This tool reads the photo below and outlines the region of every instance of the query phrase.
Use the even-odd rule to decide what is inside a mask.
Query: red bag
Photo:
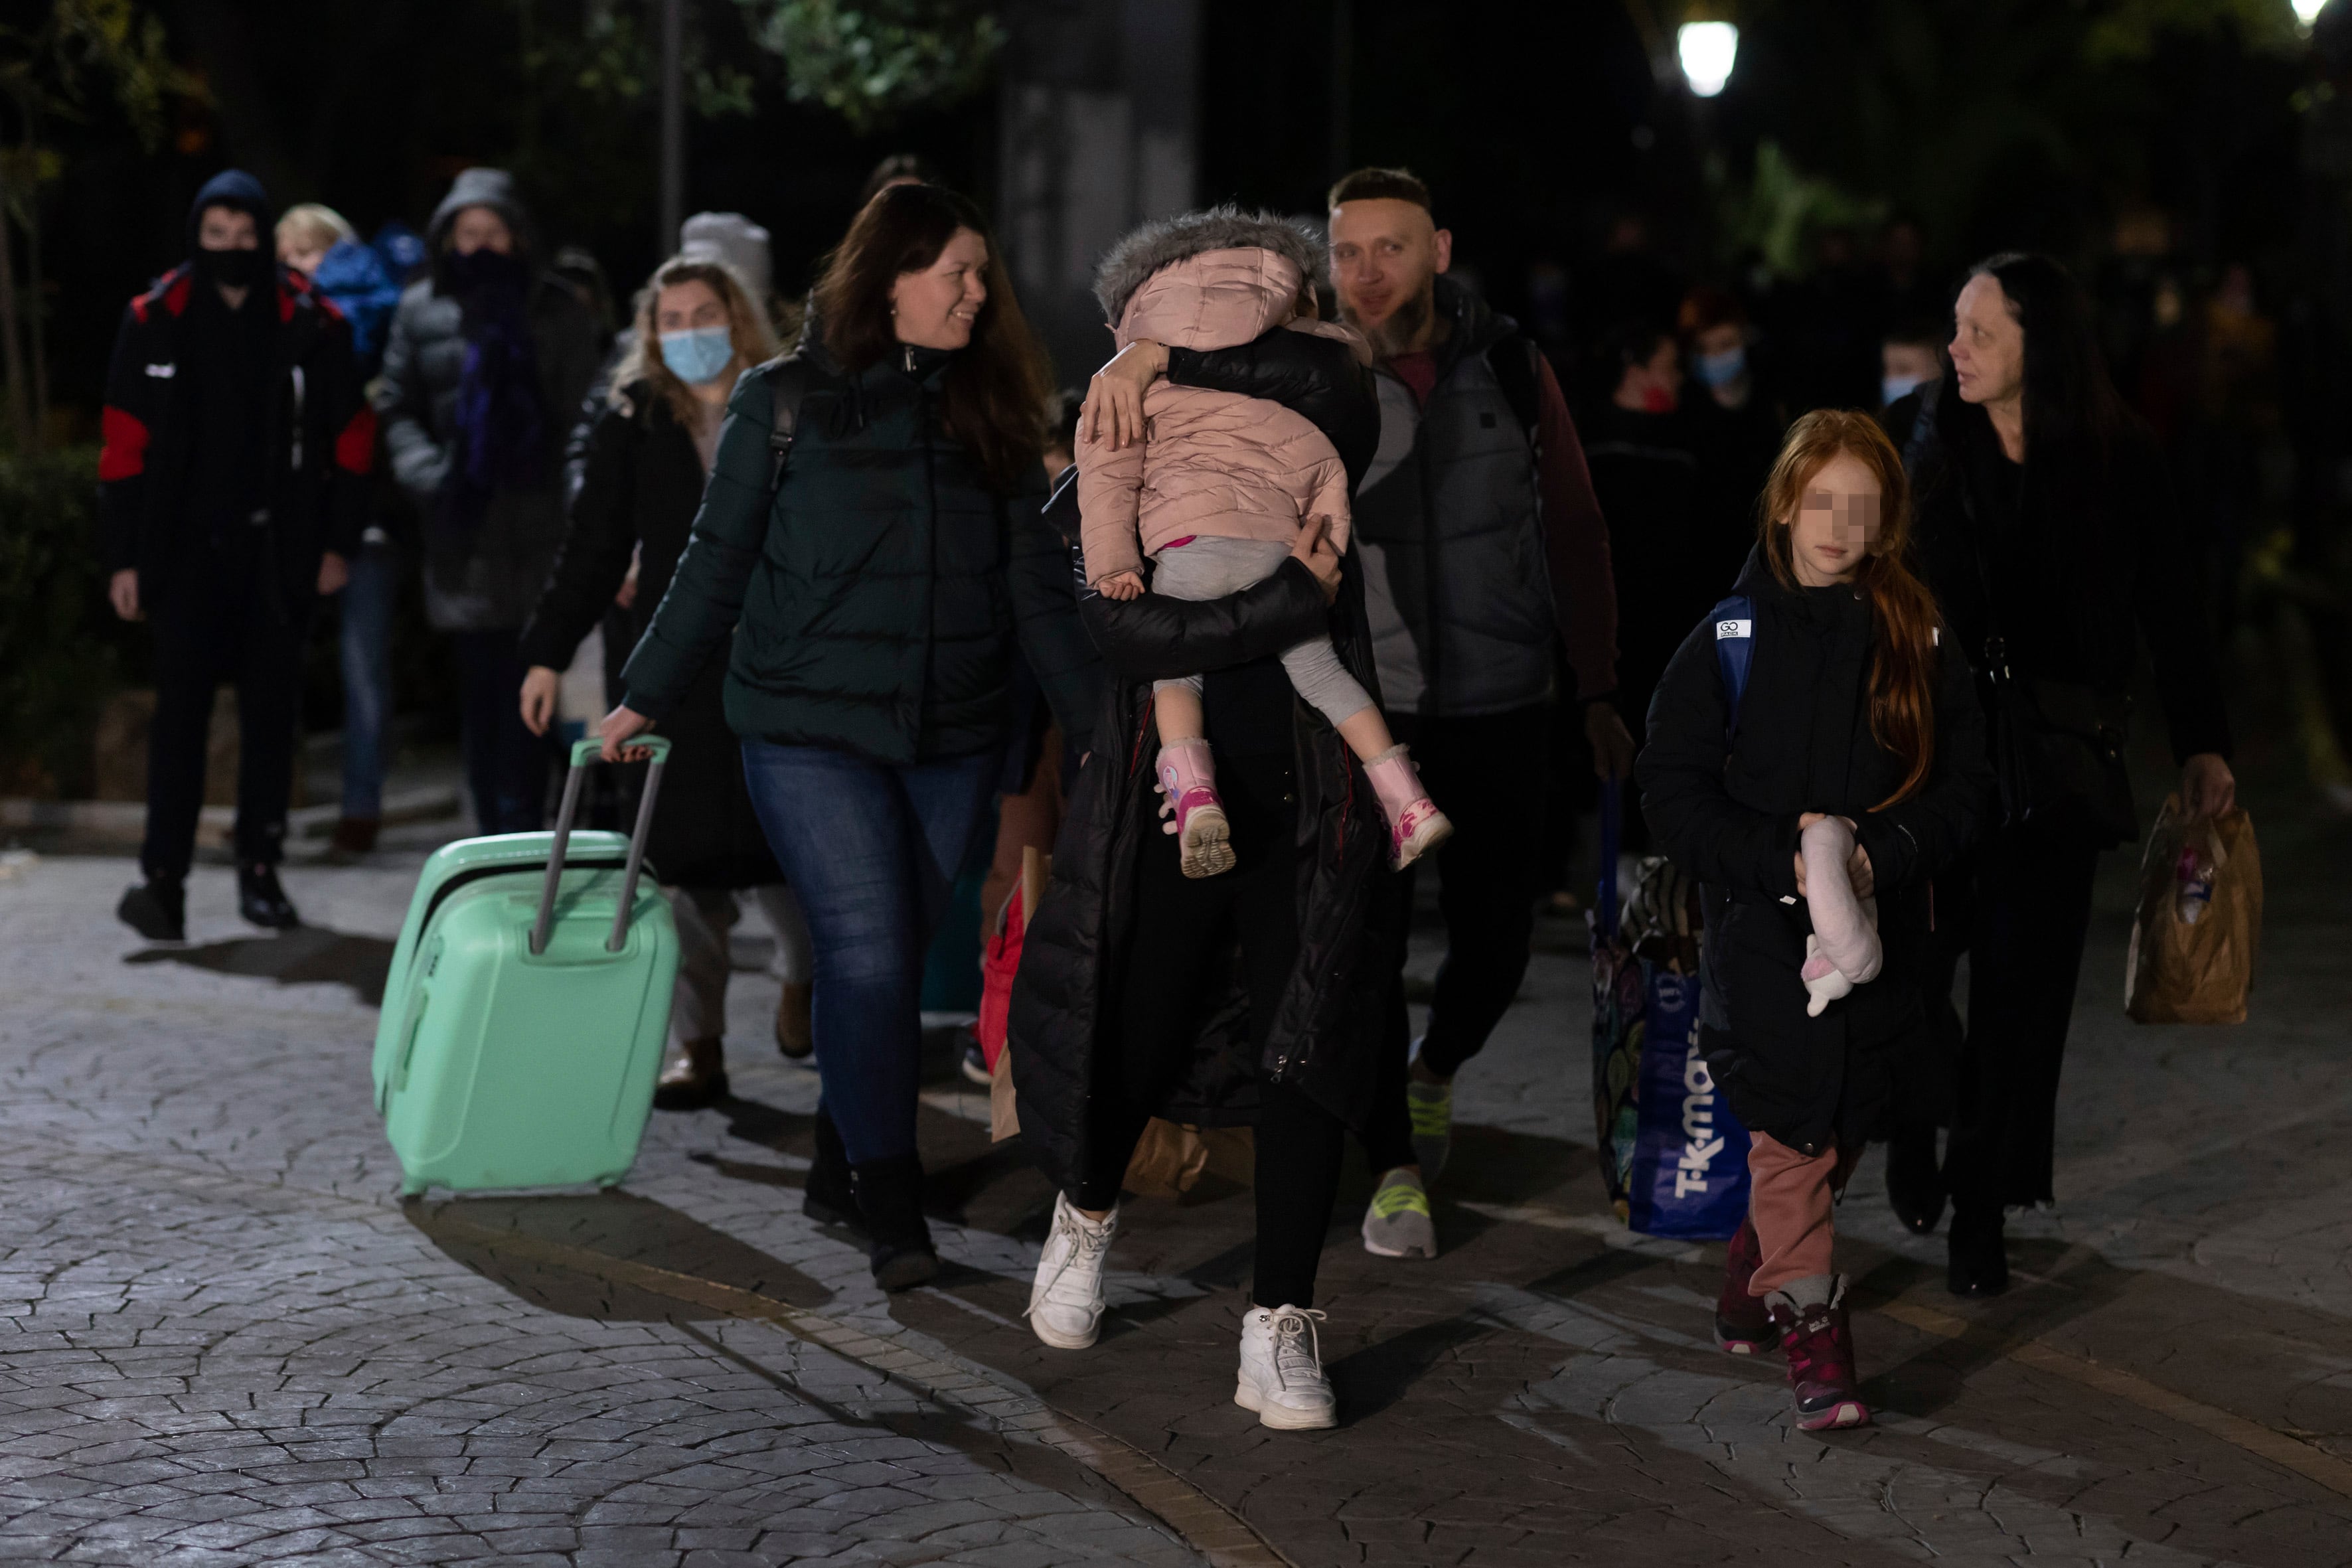
[[[986,940],[982,965],[982,987],[975,1031],[991,1073],[994,1072],[1004,1047],[1008,1031],[1011,992],[1022,953],[1027,914],[1042,893],[1051,859],[1032,847],[1024,847],[1022,874],[999,917],[997,928]]]
[[[1004,1048],[1008,1031],[1011,992],[1020,959],[1025,929],[1022,890],[1017,885],[1006,903],[1000,929],[986,939],[982,964],[982,984],[975,1032],[992,1076]]]

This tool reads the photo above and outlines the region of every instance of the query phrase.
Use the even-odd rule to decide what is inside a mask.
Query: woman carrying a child
[[[1263,339],[1298,371],[1322,426],[1270,401],[1160,385],[1147,397],[1148,433],[1139,447],[1084,440],[1077,454],[1087,583],[1080,611],[1117,679],[1057,847],[1052,886],[1026,935],[1009,1030],[1024,1140],[1059,1192],[1028,1315],[1046,1344],[1080,1350],[1097,1340],[1121,1178],[1147,1121],[1255,1125],[1256,1234],[1252,1301],[1243,1320],[1236,1400],[1274,1428],[1332,1426],[1337,1405],[1321,1368],[1312,1293],[1347,1131],[1371,1113],[1386,987],[1370,982],[1390,914],[1374,884],[1393,858],[1421,853],[1446,831],[1371,703],[1360,584],[1331,537],[1344,540],[1349,480],[1371,454],[1343,433],[1375,428],[1376,393],[1350,340],[1305,315],[1322,258],[1319,239],[1281,219],[1220,209],[1147,225],[1106,258],[1097,289],[1122,342],[1144,334],[1192,347],[1227,347]]]
[[[1821,410],[1792,426],[1761,499],[1759,543],[1737,584],[1753,612],[1701,625],[1675,654],[1655,692],[1636,773],[1650,822],[1669,856],[1705,884],[1707,975],[1701,1041],[1711,1072],[1752,1136],[1750,1217],[1729,1246],[1715,1332],[1727,1351],[1754,1354],[1776,1339],[1786,1356],[1801,1427],[1864,1424],[1843,1278],[1832,1270],[1832,1206],[1888,1103],[1890,1059],[1925,1026],[1918,984],[1935,910],[1930,881],[1963,850],[1982,822],[1991,782],[1972,676],[1908,561],[1908,496],[1899,454],[1872,419],[1859,412]],[[1750,637],[1748,679],[1735,711],[1718,666],[1718,637]]]

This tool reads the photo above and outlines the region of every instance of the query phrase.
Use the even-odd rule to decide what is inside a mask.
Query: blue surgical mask
[[[1717,390],[1729,386],[1746,374],[1747,355],[1744,345],[1738,345],[1717,353],[1695,356],[1695,371],[1697,378],[1709,388]]]
[[[1890,405],[1923,385],[1928,378],[1915,376],[1888,374],[1882,377],[1882,400],[1884,405]]]
[[[723,327],[711,327],[660,333],[659,342],[663,360],[671,372],[690,384],[705,384],[720,375],[736,356],[730,329]]]

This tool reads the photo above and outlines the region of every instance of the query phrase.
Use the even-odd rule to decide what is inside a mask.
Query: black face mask
[[[199,248],[194,255],[196,276],[203,281],[226,288],[249,288],[262,279],[268,260],[258,248],[236,248],[222,250]]]
[[[484,247],[464,255],[452,251],[442,259],[443,274],[450,293],[463,296],[481,291],[520,290],[530,276],[522,263],[514,257]]]

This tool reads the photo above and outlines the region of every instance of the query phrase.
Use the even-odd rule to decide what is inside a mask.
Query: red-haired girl
[[[1943,636],[1933,598],[1907,564],[1908,499],[1899,455],[1872,418],[1852,411],[1816,411],[1791,427],[1761,500],[1759,542],[1738,583],[1752,614],[1704,624],[1682,645],[1657,688],[1636,773],[1649,821],[1666,853],[1705,884],[1706,994],[1700,1041],[1713,1077],[1752,1136],[1750,1217],[1731,1243],[1715,1330],[1733,1353],[1754,1353],[1776,1334],[1786,1355],[1801,1427],[1864,1424],[1843,1278],[1832,1271],[1832,1206],[1889,1099],[1888,1056],[1924,1026],[1916,977],[1934,913],[1929,882],[1979,829],[1991,784],[1970,669]],[[1717,638],[1751,637],[1749,670],[1736,711],[1718,665]]]

